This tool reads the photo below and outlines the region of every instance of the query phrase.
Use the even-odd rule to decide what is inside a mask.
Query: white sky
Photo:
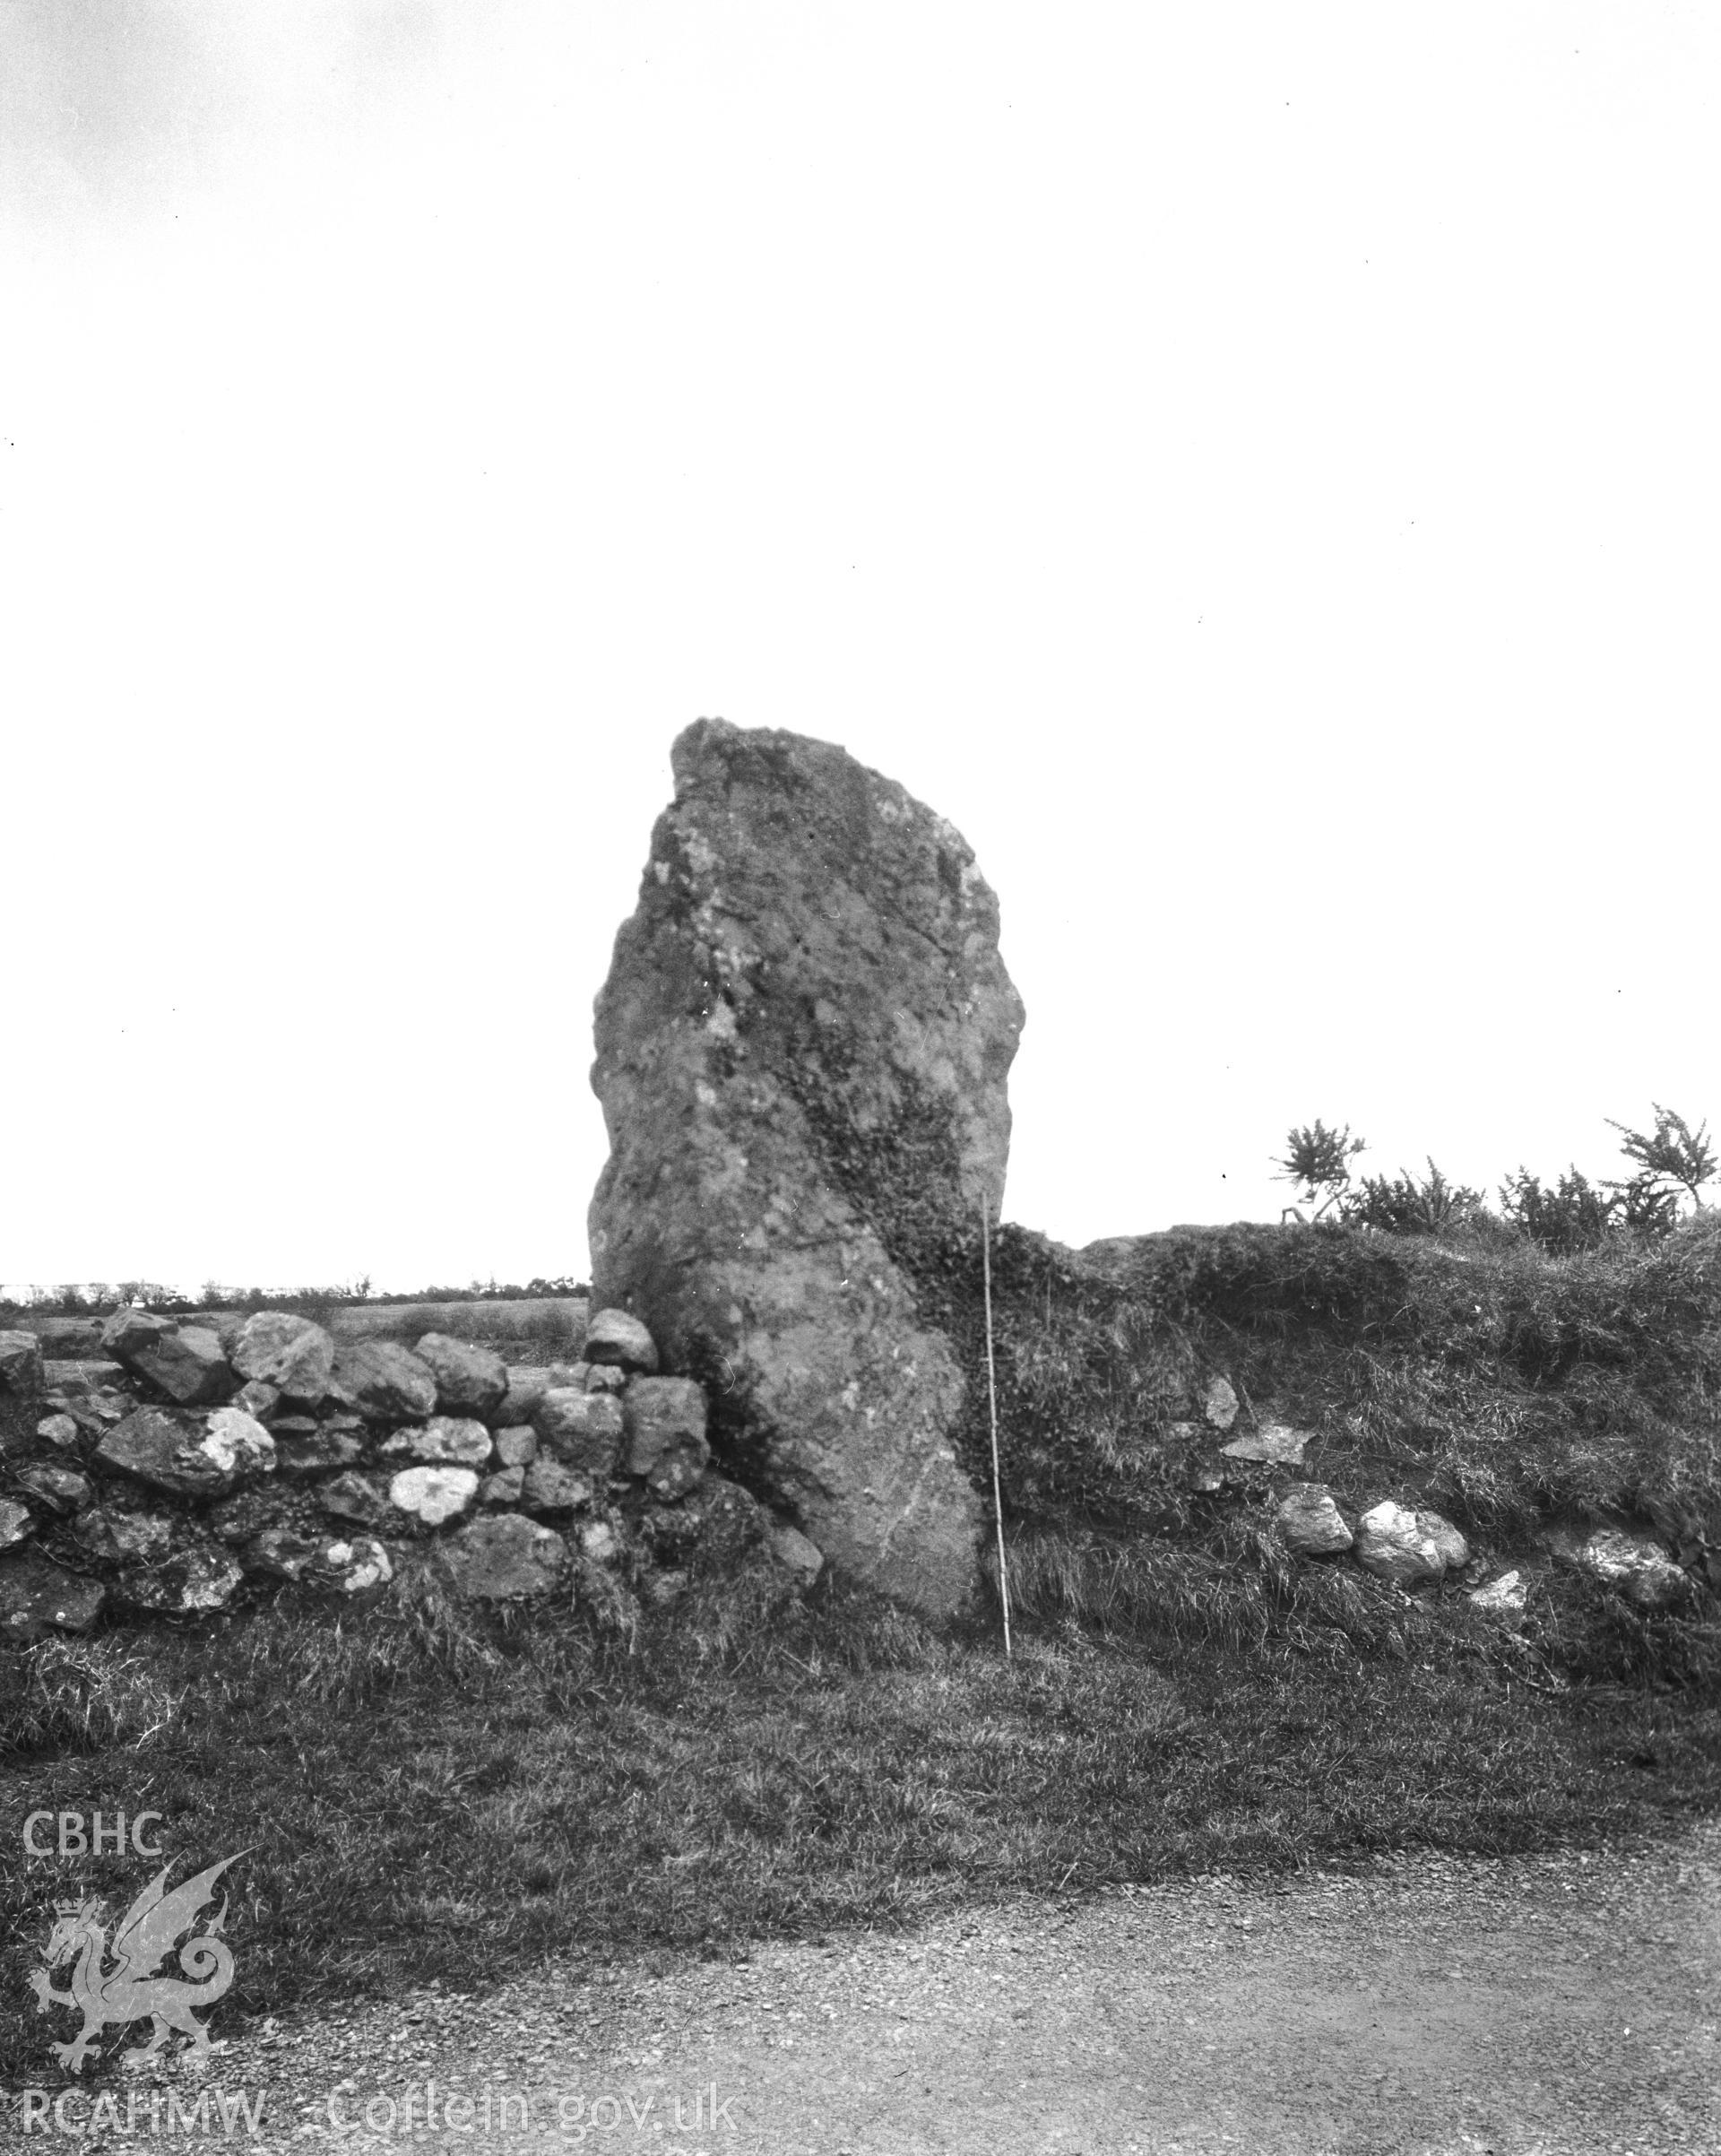
[[[1618,1165],[1605,1116],[1721,1115],[1715,987],[1721,15],[1698,4],[1079,5],[349,0],[0,0],[0,1279],[419,1285],[585,1271],[584,1209],[606,1147],[589,1080],[592,1005],[670,787],[669,743],[701,714],[835,739],[956,822],[1001,899],[1006,957],[1026,1003],[1008,1212],[1066,1241],[1279,1211],[1269,1165],[1292,1121],[1347,1120],[1371,1140],[1365,1170],[1421,1162],[1492,1188],[1509,1168]]]

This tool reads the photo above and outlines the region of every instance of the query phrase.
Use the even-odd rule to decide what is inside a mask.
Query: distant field
[[[391,1338],[409,1342],[433,1329],[498,1348],[559,1355],[576,1355],[584,1337],[590,1305],[584,1295],[487,1297],[454,1301],[411,1300],[333,1302],[312,1294],[273,1298],[262,1307],[292,1310],[314,1316],[337,1338]],[[103,1314],[74,1316],[25,1305],[4,1321],[38,1333],[49,1357],[71,1359],[99,1355]],[[202,1322],[221,1332],[237,1329],[247,1313],[244,1306],[176,1307],[173,1314],[183,1322]]]

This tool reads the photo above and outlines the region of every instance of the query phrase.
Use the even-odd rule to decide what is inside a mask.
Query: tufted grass
[[[774,1606],[746,1582],[705,1581],[685,1604],[621,1631],[567,1605],[523,1619],[461,1611],[420,1584],[356,1623],[291,1598],[199,1633],[168,1627],[1,1652],[0,2072],[33,2083],[56,2077],[22,1976],[37,1959],[56,1892],[99,1891],[122,1908],[151,1869],[136,1858],[26,1861],[18,1830],[29,1811],[160,1811],[166,1850],[198,1866],[248,1846],[229,1929],[239,1967],[231,2007],[246,2015],[389,1993],[431,1979],[469,1990],[549,1956],[745,1954],[749,1941],[905,1923],[959,1902],[1091,1892],[1108,1883],[1210,1871],[1282,1871],[1414,1844],[1489,1852],[1646,1833],[1721,1799],[1721,1713],[1712,1694],[1622,1683],[1560,1691],[1538,1645],[1337,1572],[1290,1600],[1267,1570],[1223,1572],[1173,1552],[1136,1556],[1065,1533],[1016,1546],[1018,1655],[1007,1664],[989,1625],[938,1632],[855,1589],[824,1589],[807,1605]]]

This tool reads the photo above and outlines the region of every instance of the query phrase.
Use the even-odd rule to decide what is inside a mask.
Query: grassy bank
[[[1236,1433],[1274,1419],[1311,1433],[1303,1470],[1354,1508],[1388,1498],[1439,1508],[1485,1550],[1521,1550],[1555,1519],[1653,1526],[1713,1589],[1721,1589],[1721,1213],[1704,1212],[1658,1243],[1617,1241],[1596,1252],[1554,1259],[1522,1237],[1389,1237],[1343,1226],[1186,1229],[1119,1243],[1081,1258],[1022,1229],[1002,1230],[994,1263],[1006,1512],[1017,1520],[1162,1533],[1187,1545],[1213,1541],[1238,1507],[1198,1492],[1191,1468],[1215,1448],[1198,1406],[1206,1380],[1225,1375],[1243,1401]],[[926,1284],[974,1375],[962,1448],[978,1479],[986,1469],[985,1383],[977,1262],[950,1250]]]

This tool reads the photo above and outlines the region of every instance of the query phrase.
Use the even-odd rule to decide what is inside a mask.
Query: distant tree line
[[[350,1285],[292,1289],[237,1288],[207,1280],[195,1296],[146,1279],[31,1288],[24,1299],[0,1299],[0,1315],[7,1312],[104,1317],[123,1305],[142,1303],[159,1314],[181,1315],[201,1311],[307,1307],[335,1308],[360,1305],[373,1297],[372,1283],[367,1276]],[[536,1277],[523,1284],[474,1281],[465,1287],[431,1286],[409,1294],[388,1294],[385,1301],[408,1303],[445,1303],[560,1298],[589,1292],[585,1281],[567,1277]]]
[[[1504,1224],[1557,1256],[1596,1248],[1612,1236],[1660,1239],[1677,1224],[1688,1198],[1694,1208],[1703,1204],[1701,1191],[1716,1176],[1718,1163],[1704,1121],[1694,1132],[1682,1115],[1653,1103],[1654,1127],[1645,1133],[1609,1119],[1631,1172],[1622,1178],[1593,1182],[1574,1165],[1550,1185],[1522,1166],[1500,1187],[1497,1208],[1491,1208],[1481,1191],[1449,1182],[1430,1156],[1426,1174],[1362,1175],[1353,1182],[1350,1164],[1367,1148],[1365,1139],[1317,1121],[1288,1131],[1286,1154],[1274,1162],[1279,1179],[1299,1186],[1302,1201],[1283,1215],[1302,1220],[1328,1219],[1397,1234],[1427,1234]]]

